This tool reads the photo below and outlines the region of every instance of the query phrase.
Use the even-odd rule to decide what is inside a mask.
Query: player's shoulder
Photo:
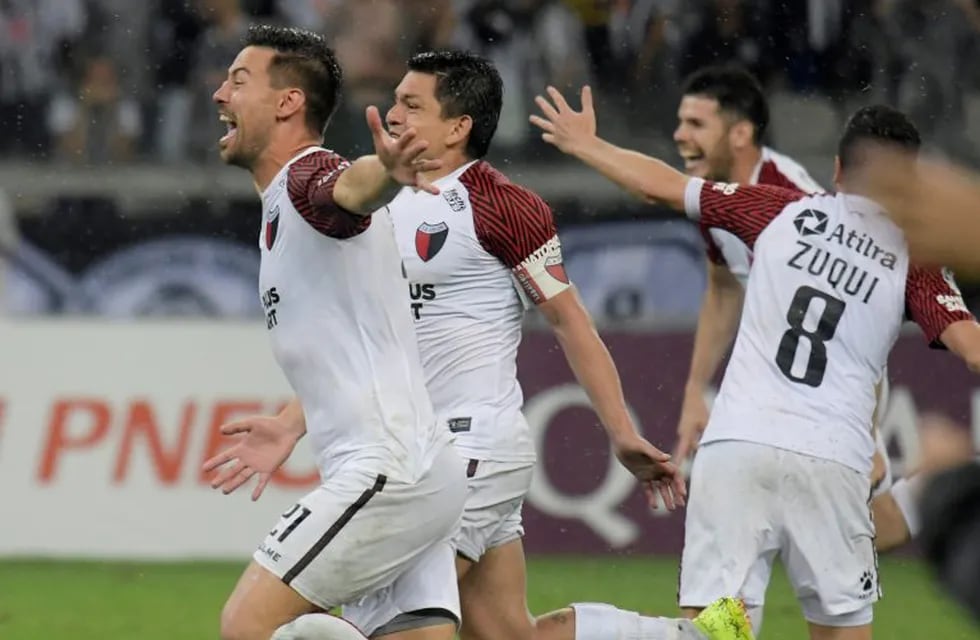
[[[514,182],[486,161],[481,160],[468,167],[459,177],[459,181],[466,189],[476,217],[504,218],[517,215],[551,217],[551,209],[540,196],[528,188]]]
[[[333,171],[349,166],[350,162],[341,155],[332,150],[322,147],[317,147],[301,154],[289,161],[288,166],[288,173],[292,182],[298,179],[307,180],[316,172],[322,170]]]
[[[763,147],[761,164],[755,184],[767,184],[797,190],[809,194],[824,193],[824,189],[809,173],[803,165],[789,156],[778,152],[769,147]]]

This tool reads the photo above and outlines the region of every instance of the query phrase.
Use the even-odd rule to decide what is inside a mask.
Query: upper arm
[[[735,274],[723,263],[715,263],[709,259],[707,269],[707,279],[708,285],[717,290],[732,291],[737,291],[741,292],[742,286]]]
[[[956,324],[965,321],[973,325],[976,320],[965,304],[951,272],[945,269],[926,268],[910,264],[906,284],[906,306],[909,318],[919,325],[925,336],[932,346],[953,348],[942,338],[951,336],[945,332]],[[971,328],[971,335],[975,335]]]
[[[287,180],[287,187],[289,198],[299,214],[317,231],[327,236],[341,239],[353,237],[367,229],[370,224],[370,216],[365,216],[346,210],[337,203],[334,197],[334,193],[338,179],[350,167],[350,163],[338,154],[324,150],[311,153],[295,161],[289,168]]]
[[[471,193],[474,221],[478,239],[485,250],[510,269],[519,290],[534,304],[540,304],[555,297],[571,286],[564,268],[560,243],[550,207],[537,195],[515,184],[490,184],[482,195]]]
[[[806,196],[801,192],[768,185],[742,185],[690,179],[685,190],[685,208],[689,217],[699,221],[703,228],[721,228],[737,236],[750,248],[754,248],[755,241],[772,220],[790,204]]]

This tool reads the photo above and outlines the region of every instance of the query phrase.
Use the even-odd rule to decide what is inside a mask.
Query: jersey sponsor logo
[[[280,214],[280,207],[277,205],[270,210],[266,215],[265,232],[265,245],[267,250],[271,250],[276,240],[278,230]]]
[[[849,230],[840,222],[829,235],[828,239],[836,242],[840,245],[871,259],[878,262],[884,267],[893,270],[897,261],[897,255],[893,252],[887,251],[878,245],[873,238],[866,233],[857,234],[853,229]]]
[[[448,226],[444,221],[436,224],[422,223],[417,229],[415,237],[415,245],[418,256],[425,262],[430,261],[441,249],[444,245],[448,234]]]
[[[453,212],[461,212],[467,207],[465,202],[456,189],[450,189],[443,192],[443,197]]]
[[[472,418],[468,417],[457,417],[448,419],[448,427],[451,433],[458,433],[469,432],[471,429]]]
[[[716,182],[712,184],[712,189],[721,193],[726,196],[730,196],[736,193],[739,184],[733,183]]]
[[[936,301],[950,312],[970,312],[962,297],[962,293],[955,279],[953,272],[948,268],[944,267],[941,271],[942,277],[948,286],[950,291],[945,294],[940,294],[936,296]]]
[[[420,320],[422,311],[425,302],[435,300],[436,296],[436,292],[435,285],[430,283],[409,283],[410,306],[414,320]]]
[[[821,235],[827,230],[827,221],[828,217],[826,213],[817,210],[807,209],[797,215],[794,220],[794,225],[800,235],[804,237],[814,235]]]
[[[261,294],[261,302],[266,315],[267,325],[267,329],[271,330],[276,327],[278,323],[277,310],[277,306],[280,301],[280,296],[276,287],[271,287]]]

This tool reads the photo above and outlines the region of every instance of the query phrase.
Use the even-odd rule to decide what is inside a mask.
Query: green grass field
[[[172,640],[216,638],[217,619],[222,603],[237,577],[242,565],[211,563],[141,564],[44,561],[0,561],[0,640]],[[673,614],[676,583],[676,561],[666,559],[612,557],[593,559],[563,558],[533,559],[529,569],[530,606],[533,612],[543,612],[573,601],[607,601],[629,609]],[[977,640],[980,633],[954,605],[940,595],[922,566],[915,561],[891,558],[883,562],[881,570],[886,596],[876,608],[876,640]],[[762,639],[806,638],[806,629],[781,571],[777,571],[770,589]]]

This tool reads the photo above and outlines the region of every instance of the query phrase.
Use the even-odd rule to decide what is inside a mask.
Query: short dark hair
[[[694,72],[684,80],[682,95],[697,95],[712,98],[718,102],[719,110],[749,121],[754,127],[753,142],[757,145],[761,144],[769,124],[769,109],[763,89],[755,76],[742,67],[731,64],[704,67]]]
[[[335,55],[322,36],[307,30],[269,25],[250,25],[243,42],[244,46],[266,47],[276,51],[269,65],[270,81],[275,88],[294,86],[300,88],[306,96],[306,123],[309,128],[322,136],[339,103],[343,82],[342,72]]]
[[[887,143],[914,153],[918,151],[921,145],[920,135],[916,127],[904,113],[885,105],[871,105],[859,109],[848,119],[838,145],[838,158],[842,169],[853,166],[861,142],[872,141]]]
[[[449,50],[440,50],[418,53],[408,61],[408,70],[433,75],[436,79],[435,95],[440,104],[443,117],[457,117],[468,114],[472,120],[472,128],[466,146],[467,156],[472,159],[481,158],[486,155],[497,127],[503,99],[503,84],[498,71],[490,61],[472,52]]]

